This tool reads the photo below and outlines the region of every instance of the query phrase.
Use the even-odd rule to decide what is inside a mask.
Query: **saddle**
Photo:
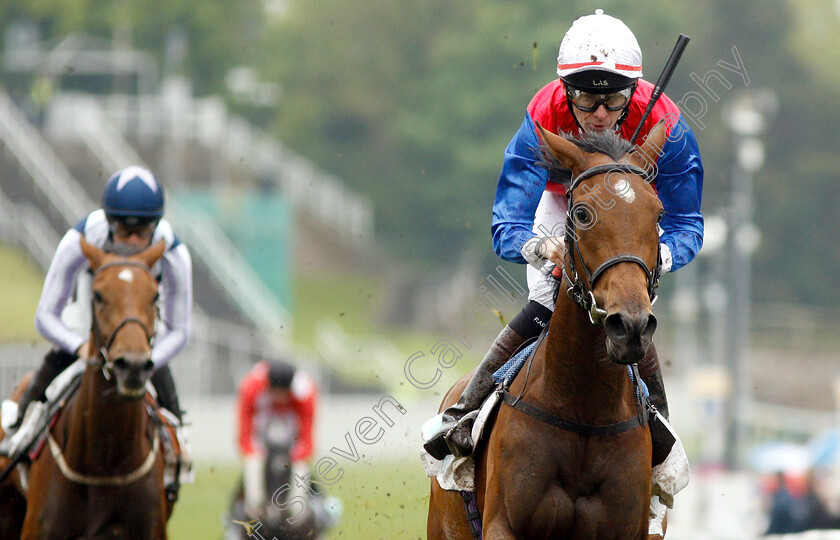
[[[628,366],[629,375],[637,386],[637,397],[644,414],[640,416],[650,427],[653,447],[652,464],[652,497],[664,507],[672,508],[674,495],[687,485],[689,478],[689,466],[681,440],[665,418],[660,415],[649,401],[647,388],[636,370]],[[530,406],[516,399],[507,392],[507,387],[540,345],[538,340],[523,347],[501,368],[493,375],[498,384],[478,410],[468,413],[462,421],[469,418],[473,423],[471,435],[477,449],[479,448],[487,421],[503,401],[527,414],[531,415],[560,429],[570,429],[564,426],[565,422],[541,411],[537,413],[528,410]],[[459,458],[449,455],[442,461],[436,460],[423,449],[421,456],[427,476],[436,477],[441,489],[471,492],[475,490],[473,456]],[[424,435],[433,432],[439,415],[424,423],[422,430]],[[629,421],[602,428],[627,429],[639,424]],[[571,425],[571,430],[576,432],[576,428],[589,428],[604,431],[600,426]],[[517,406],[524,404],[524,409]]]
[[[194,472],[192,468],[191,450],[184,426],[172,412],[160,406],[157,400],[156,394],[151,383],[147,383],[146,404],[147,411],[152,421],[156,426],[160,435],[164,454],[164,482],[169,500],[177,500],[177,496],[180,485],[194,483]]]

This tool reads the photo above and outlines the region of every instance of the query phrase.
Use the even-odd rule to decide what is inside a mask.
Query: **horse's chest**
[[[553,452],[532,454],[531,459],[520,463],[514,476],[506,479],[503,491],[507,517],[513,530],[520,538],[550,538],[586,536],[595,532],[599,538],[611,538],[616,524],[644,523],[649,501],[649,459],[640,458],[631,452],[621,452],[609,445],[580,446],[560,444]],[[617,538],[626,537],[620,533]]]
[[[46,504],[40,520],[44,527],[44,538],[111,538],[116,540],[123,539],[150,539],[160,538],[161,523],[164,523],[161,513],[160,497],[156,496],[155,482],[135,483],[131,489],[119,488],[103,488],[77,489],[67,497],[58,497],[59,501],[51,500]],[[61,490],[55,490],[56,495],[62,494]]]

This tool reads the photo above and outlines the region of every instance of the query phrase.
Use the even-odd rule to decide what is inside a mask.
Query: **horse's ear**
[[[83,253],[89,261],[91,270],[95,272],[103,263],[106,254],[103,250],[87,242],[84,236],[81,236],[80,241],[81,248]]]
[[[657,159],[661,155],[667,136],[667,126],[664,119],[657,123],[647,136],[643,144],[635,149],[628,157],[632,163],[650,172],[655,169]]]
[[[142,252],[136,256],[141,261],[147,266],[151,268],[157,260],[161,258],[166,249],[166,245],[165,240],[162,239],[155,244],[147,248]]]
[[[536,124],[542,139],[544,149],[548,150],[552,156],[565,167],[571,170],[576,174],[586,169],[586,165],[587,161],[582,150],[572,142],[543,128],[537,121]]]

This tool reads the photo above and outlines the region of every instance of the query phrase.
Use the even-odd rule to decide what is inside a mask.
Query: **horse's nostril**
[[[147,359],[145,363],[143,365],[143,370],[146,371],[150,372],[154,370],[154,364],[152,360],[151,359]]]
[[[606,317],[604,321],[605,332],[613,342],[619,342],[627,339],[627,327],[623,316],[619,313],[614,313]]]
[[[128,368],[128,364],[125,358],[123,357],[118,357],[120,358],[115,359],[113,363],[114,367],[118,369],[126,369]]]
[[[644,337],[648,339],[652,339],[652,337],[657,327],[657,318],[651,313],[648,317],[647,323],[642,333]]]

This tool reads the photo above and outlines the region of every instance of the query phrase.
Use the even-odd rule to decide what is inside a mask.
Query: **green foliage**
[[[154,52],[164,72],[182,72],[190,77],[198,93],[221,92],[225,75],[230,68],[246,60],[257,50],[255,43],[261,36],[262,0],[239,0],[235,2],[220,0],[115,0],[108,2],[88,0],[9,0],[0,4],[0,27],[5,27],[9,21],[20,18],[36,21],[43,34],[42,38],[55,45],[55,40],[73,32],[81,32],[121,42],[126,46]],[[178,42],[180,36],[185,40],[185,49],[180,52]]]
[[[504,148],[521,122],[526,105],[536,90],[554,78],[556,49],[572,20],[595,9],[591,3],[577,0],[560,4],[503,0],[447,2],[288,0],[283,13],[265,10],[261,1],[119,0],[103,4],[85,0],[10,0],[0,4],[0,26],[21,15],[36,20],[48,39],[81,30],[104,37],[127,35],[134,46],[155,52],[165,72],[181,70],[192,78],[199,94],[219,91],[229,67],[246,64],[257,69],[262,80],[278,82],[283,90],[276,110],[238,108],[278,135],[285,143],[374,199],[378,239],[391,251],[420,269],[451,267],[463,251],[477,253],[496,264],[489,247],[490,212]],[[811,300],[827,305],[840,301],[840,290],[825,287],[838,259],[829,225],[837,225],[829,202],[838,198],[833,128],[840,116],[836,100],[840,80],[828,61],[840,22],[831,0],[742,0],[627,2],[608,0],[598,5],[632,27],[644,52],[644,77],[655,81],[680,31],[693,38],[667,90],[675,102],[695,91],[706,99],[705,128],[693,125],[702,150],[706,172],[703,208],[707,216],[726,212],[731,194],[732,140],[726,124],[725,105],[744,89],[771,88],[778,94],[780,107],[773,126],[765,136],[768,162],[756,179],[755,219],[765,238],[756,257],[754,282],[758,299],[765,301]],[[749,85],[719,63],[732,61],[735,47],[749,75]],[[726,76],[727,83],[709,79],[714,96],[703,93],[695,80],[715,71]],[[166,47],[180,31],[189,44],[182,61]],[[817,104],[804,96],[821,96]]]

